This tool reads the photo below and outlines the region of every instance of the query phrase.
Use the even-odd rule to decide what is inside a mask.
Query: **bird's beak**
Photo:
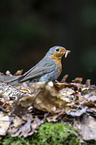
[[[71,51],[69,50],[65,50],[65,59],[67,56]]]

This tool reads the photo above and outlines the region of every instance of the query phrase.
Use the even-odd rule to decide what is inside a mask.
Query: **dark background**
[[[70,81],[76,77],[83,77],[85,83],[85,80],[90,78],[95,85],[96,83],[96,0],[39,0],[0,0],[0,71],[5,73],[6,70],[10,70],[13,74],[20,69],[24,69],[24,72],[31,68],[34,65],[42,58],[49,49],[51,47],[55,45],[59,45],[63,46],[67,49],[71,49],[71,54],[65,59],[63,58],[63,70],[60,80],[65,74],[69,75],[68,81]]]

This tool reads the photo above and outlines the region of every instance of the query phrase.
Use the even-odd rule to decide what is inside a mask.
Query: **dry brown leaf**
[[[6,115],[2,112],[0,112],[0,135],[4,136],[5,135],[6,135],[8,129],[11,122],[10,123],[10,119],[8,115]]]
[[[85,83],[87,85],[85,86],[90,86],[91,84],[91,79],[87,79]]]
[[[62,78],[61,83],[64,83],[68,77],[68,74],[67,74]]]
[[[75,83],[80,83],[81,85],[83,78],[79,77],[76,77],[78,78],[74,78],[76,79],[71,81]]]
[[[22,75],[23,71],[23,69],[21,70],[19,70],[13,75],[18,76]]]
[[[12,76],[11,72],[8,70],[4,73],[8,76]]]
[[[96,140],[96,121],[93,117],[85,115],[84,115],[82,119],[80,120],[82,121],[78,120],[79,121],[75,120],[74,125],[73,125],[76,130],[78,131],[81,136],[81,138],[82,136],[84,140]]]

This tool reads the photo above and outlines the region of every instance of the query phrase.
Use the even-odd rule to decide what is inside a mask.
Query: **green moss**
[[[0,145],[30,145],[29,141],[27,140],[29,139],[24,139],[24,140],[18,137],[11,137],[10,135],[6,135],[8,136],[6,137],[2,140],[1,139]]]
[[[67,125],[63,125],[62,123],[46,123],[42,125],[41,125],[37,133],[34,133],[33,136],[31,136],[25,139],[17,138],[19,137],[14,137],[14,138],[9,135],[2,140],[2,144],[0,141],[0,145],[71,145],[76,144],[74,145],[79,145],[79,141],[76,135],[76,134],[75,130],[71,127]]]
[[[33,136],[32,141],[32,145],[71,145],[76,144],[74,145],[79,145],[79,141],[75,133],[75,130],[69,126],[68,125],[64,125],[61,123],[48,123],[41,125],[40,129],[39,129],[37,134],[36,132]]]

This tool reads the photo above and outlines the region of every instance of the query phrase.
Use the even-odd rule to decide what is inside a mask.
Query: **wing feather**
[[[5,83],[9,83],[17,80],[22,76],[7,76],[3,74],[1,74],[0,80]]]
[[[53,59],[52,61],[52,59],[48,57],[44,57],[40,62],[33,67],[23,75],[24,78],[20,80],[20,82],[25,81],[29,79],[30,79],[41,76],[41,75],[51,72],[55,69],[56,65],[54,61]]]

